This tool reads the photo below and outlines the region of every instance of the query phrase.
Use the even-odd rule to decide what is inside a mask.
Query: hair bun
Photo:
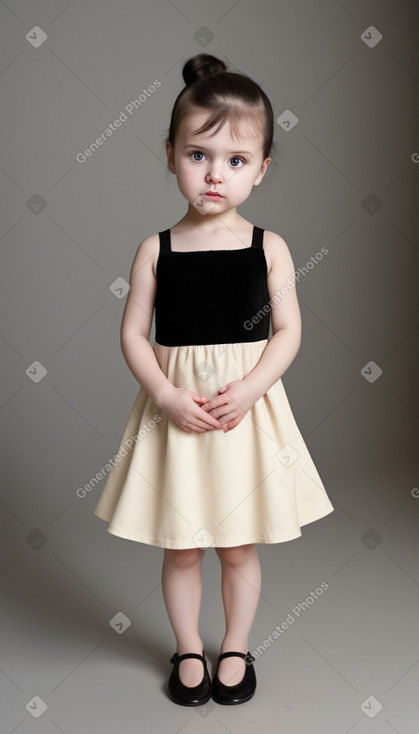
[[[184,65],[182,72],[183,78],[187,86],[202,78],[211,74],[223,72],[227,70],[226,64],[220,59],[208,54],[198,54],[189,59]]]

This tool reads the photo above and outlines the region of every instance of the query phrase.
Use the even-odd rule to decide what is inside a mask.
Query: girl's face
[[[179,188],[183,196],[202,214],[210,213],[218,215],[238,206],[248,198],[253,186],[260,183],[272,158],[263,159],[263,140],[260,134],[257,138],[240,136],[239,140],[232,138],[229,121],[211,138],[214,128],[198,136],[192,132],[202,126],[208,115],[208,111],[198,111],[183,120],[176,136],[175,149],[167,140],[166,149],[170,171],[176,175]],[[220,192],[223,198],[211,199],[204,195],[208,190]]]

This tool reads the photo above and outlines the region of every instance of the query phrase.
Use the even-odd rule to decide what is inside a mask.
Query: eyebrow
[[[185,149],[189,147],[195,148],[196,149],[205,150],[207,149],[203,146],[198,144],[187,144],[189,145],[185,145],[183,149]],[[252,153],[248,151],[230,151],[230,153],[240,153],[250,155],[252,155]]]

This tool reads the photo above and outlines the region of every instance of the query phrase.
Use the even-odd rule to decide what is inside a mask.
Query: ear
[[[270,163],[272,159],[268,156],[263,162],[259,173],[253,184],[254,186],[259,185],[259,184],[262,180],[264,176],[268,166]]]
[[[169,140],[166,140],[166,151],[168,162],[169,168],[171,172],[171,173],[176,174],[175,162],[174,157],[174,150]]]

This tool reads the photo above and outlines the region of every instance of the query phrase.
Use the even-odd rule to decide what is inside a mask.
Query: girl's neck
[[[206,214],[202,214],[189,202],[187,214],[170,229],[174,230],[193,231],[199,229],[205,234],[210,235],[213,233],[226,228],[232,231],[239,229],[246,225],[247,221],[237,213],[236,208],[233,208],[225,212],[213,214],[209,212]]]

